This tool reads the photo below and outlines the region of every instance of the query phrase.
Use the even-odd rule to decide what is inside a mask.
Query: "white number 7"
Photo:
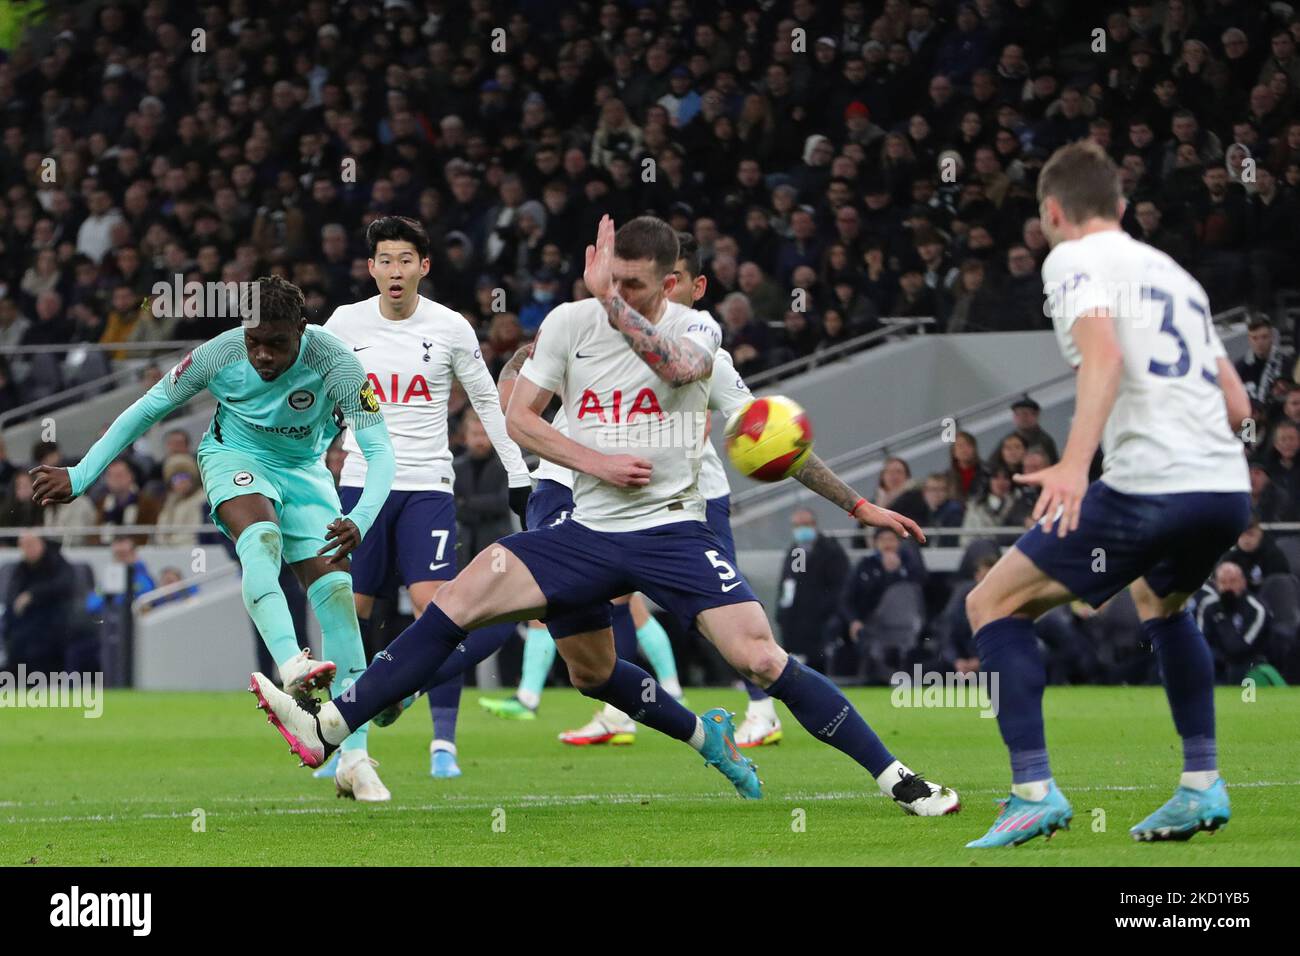
[[[443,561],[447,541],[449,537],[449,531],[446,529],[431,530],[431,535],[438,540],[438,544],[435,561]]]

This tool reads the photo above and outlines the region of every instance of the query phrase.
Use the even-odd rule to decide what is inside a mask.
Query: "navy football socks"
[[[878,778],[894,761],[894,757],[837,686],[825,676],[789,657],[782,674],[768,689],[768,695],[783,702],[804,728],[818,738],[845,753]]]
[[[582,689],[581,693],[609,704],[629,715],[632,719],[675,739],[689,741],[697,728],[697,717],[669,695],[653,677],[637,665],[620,658],[615,661],[614,670],[605,684],[593,689]]]
[[[1014,785],[1051,779],[1042,712],[1042,701],[1046,680],[1046,669],[1040,653],[1032,621],[1024,618],[1006,617],[987,623],[975,635],[982,672],[997,673],[999,696],[997,718],[1002,737],[1010,752]]]
[[[1214,662],[1208,643],[1189,612],[1185,610],[1168,618],[1145,621],[1142,626],[1145,636],[1152,642],[1175,726],[1183,742],[1184,772],[1208,771],[1217,769],[1214,696]]]

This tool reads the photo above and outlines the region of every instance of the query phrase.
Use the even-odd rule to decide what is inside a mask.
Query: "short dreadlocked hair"
[[[260,322],[288,322],[297,323],[303,316],[304,294],[298,286],[280,276],[269,275],[257,278],[257,313]]]

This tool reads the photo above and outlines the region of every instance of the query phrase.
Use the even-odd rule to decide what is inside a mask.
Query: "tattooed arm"
[[[615,292],[602,300],[611,325],[620,332],[633,350],[661,379],[674,386],[685,385],[708,377],[712,374],[713,358],[706,350],[688,339],[668,336],[641,315]]]
[[[533,351],[533,343],[520,347],[501,371],[497,385],[500,402],[503,413],[508,408],[515,381],[524,363],[531,355]]]
[[[587,247],[584,283],[593,296],[604,306],[611,326],[621,333],[632,349],[660,378],[671,385],[678,386],[708,378],[712,374],[713,358],[708,349],[683,337],[667,335],[653,323],[630,306],[617,292],[613,278],[615,231],[612,219],[606,214],[600,221],[596,243]]]
[[[926,539],[913,520],[895,512],[874,505],[861,496],[841,479],[814,453],[810,453],[807,461],[793,477],[808,488],[848,513],[862,526],[889,527],[905,538],[912,537],[923,544]]]

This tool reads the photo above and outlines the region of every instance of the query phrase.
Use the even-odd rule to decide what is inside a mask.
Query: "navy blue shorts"
[[[454,498],[450,493],[433,491],[391,491],[370,529],[351,556],[351,569],[354,593],[369,596],[380,595],[395,573],[405,585],[426,581],[452,580],[457,574],[457,528]],[[338,492],[345,512],[350,511],[361,497],[362,488],[341,487]]]
[[[528,529],[539,529],[566,520],[572,513],[574,506],[571,488],[547,478],[537,482],[527,502],[526,516]],[[565,612],[548,614],[544,622],[553,639],[557,639],[612,627],[611,607],[607,602],[599,602],[595,604]]]
[[[710,608],[758,600],[727,554],[725,545],[705,522],[683,521],[639,531],[602,533],[579,524],[566,515],[502,539],[500,543],[524,562],[547,598],[549,628],[553,618],[599,605],[608,613],[605,601],[638,590],[684,621],[693,622],[699,613]],[[562,636],[552,628],[553,637]]]
[[[730,510],[729,496],[724,496],[717,498],[706,500],[706,522],[724,546],[723,554],[732,565],[737,565],[733,533],[729,522]]]
[[[1098,481],[1091,484],[1081,504],[1078,528],[1062,538],[1035,525],[1015,544],[1043,573],[1068,588],[1072,594],[1096,608],[1137,579],[1142,577],[1161,598],[1176,592],[1194,592],[1206,581],[1221,556],[1232,547],[1250,520],[1250,495],[1244,492],[1198,492],[1152,495],[1125,495]]]

